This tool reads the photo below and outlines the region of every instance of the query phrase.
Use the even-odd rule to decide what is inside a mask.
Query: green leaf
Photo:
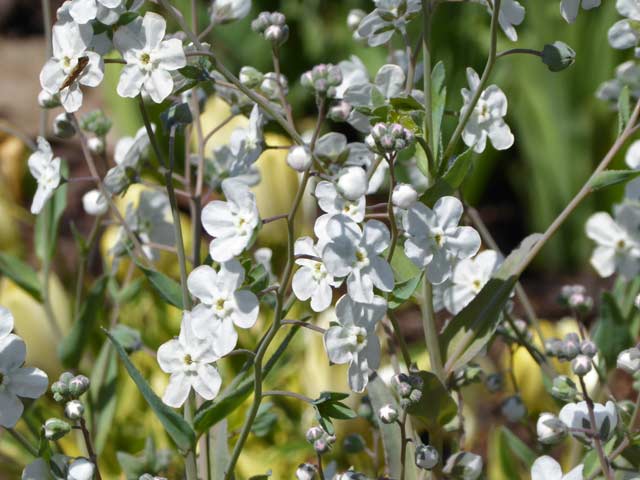
[[[622,89],[619,96],[617,105],[618,107],[618,135],[620,135],[625,128],[629,121],[631,113],[630,100],[630,93],[629,86],[625,85]]]
[[[90,376],[91,381],[90,390],[94,410],[93,414],[95,419],[96,429],[94,441],[96,451],[99,455],[106,445],[108,436],[112,426],[117,404],[116,386],[117,386],[118,369],[116,353],[108,340],[106,340],[103,345],[96,360]]]
[[[67,205],[67,183],[63,183],[57,189],[53,196],[48,200],[43,209],[37,217],[35,226],[34,239],[35,250],[38,257],[42,262],[49,262],[53,256],[55,252],[58,235],[59,224],[62,216]],[[61,169],[64,177],[68,175],[68,167],[64,163]]]
[[[408,258],[404,252],[404,249],[397,248],[394,252],[394,254],[391,260],[391,266],[393,271],[396,284],[400,284],[412,279],[419,275],[421,273],[419,268]]]
[[[434,67],[431,76],[432,118],[431,144],[433,155],[437,163],[439,159],[439,153],[438,149],[440,144],[441,126],[445,108],[446,100],[446,89],[445,80],[446,74],[443,62],[439,61]]]
[[[32,296],[38,301],[42,303],[41,287],[37,273],[27,264],[15,257],[9,254],[0,252],[0,273],[7,277]]]
[[[194,431],[191,427],[175,410],[164,404],[160,398],[155,394],[147,382],[130,360],[124,349],[110,333],[105,332],[108,337],[114,346],[117,353],[124,365],[129,375],[146,401],[178,448],[181,452],[186,452],[193,448],[196,439]]]
[[[334,433],[332,419],[348,420],[356,418],[357,414],[349,407],[340,401],[348,397],[349,394],[338,392],[326,392],[321,392],[319,398],[313,401],[313,405],[316,411],[316,417],[324,430],[330,434]]]
[[[504,442],[515,456],[521,460],[525,466],[527,471],[530,469],[537,457],[536,453],[510,430],[503,425],[500,430],[505,442]]]
[[[425,422],[431,427],[444,426],[456,416],[458,408],[456,403],[440,380],[432,372],[423,371],[412,374],[418,376],[423,380],[422,395],[420,401],[411,405],[407,410],[409,414],[420,419]]]
[[[251,430],[253,434],[260,438],[265,437],[271,433],[278,419],[278,415],[272,411],[273,403],[269,402],[266,402],[261,404]]]
[[[202,71],[199,67],[192,65],[188,65],[179,69],[178,72],[183,76],[189,79],[194,80],[201,80],[203,75]]]
[[[592,337],[598,348],[608,368],[615,366],[618,353],[634,345],[633,339],[629,332],[628,326],[613,295],[609,292],[603,292],[601,299],[600,317]]]
[[[422,274],[420,274],[395,286],[388,300],[388,308],[393,310],[404,304],[414,293],[420,285],[422,278]]]
[[[433,205],[440,198],[444,196],[453,194],[462,184],[472,169],[473,163],[473,158],[470,154],[473,148],[469,148],[457,156],[452,157],[447,169],[442,177],[437,179],[435,184],[426,191],[421,200],[428,205]]]
[[[606,187],[620,183],[625,183],[639,176],[640,174],[640,170],[608,170],[601,172],[588,182],[592,192]]]
[[[107,284],[108,277],[103,276],[98,278],[90,290],[73,324],[69,333],[58,346],[58,354],[64,366],[69,368],[78,364],[82,356],[84,349],[87,344],[87,338],[90,337],[96,325],[96,322],[103,310],[103,299]]]
[[[183,309],[182,289],[179,283],[161,272],[148,268],[136,262],[136,264],[162,298],[172,305],[173,305],[181,310]]]
[[[450,373],[463,366],[480,352],[485,345],[489,342],[498,326],[501,313],[517,281],[515,273],[523,259],[540,238],[540,234],[534,234],[525,238],[519,247],[510,254],[490,280],[470,303],[449,322],[439,338],[446,372]]]
[[[384,424],[379,421],[379,428],[383,446],[385,463],[389,469],[390,478],[401,478],[401,440],[397,424]],[[388,404],[400,411],[401,409],[387,385],[375,374],[375,378],[371,379],[367,387],[373,410],[375,412],[379,411],[383,406]],[[412,444],[407,445],[405,480],[417,480],[417,474],[414,459],[414,448]]]
[[[253,376],[246,372],[240,377],[235,377],[241,380],[231,388],[229,388],[213,400],[204,402],[198,409],[194,418],[194,427],[198,434],[204,433],[212,426],[216,424],[225,418],[239,407],[250,394],[253,390],[254,383]]]
[[[395,110],[399,111],[403,111],[424,110],[424,106],[417,100],[411,96],[401,96],[399,97],[394,97],[390,99],[390,103]]]

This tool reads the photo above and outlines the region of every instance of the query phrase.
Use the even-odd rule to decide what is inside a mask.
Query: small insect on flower
[[[60,87],[57,93],[60,93],[66,88],[70,87],[80,76],[88,65],[90,60],[88,56],[79,57],[76,65],[68,75]]]

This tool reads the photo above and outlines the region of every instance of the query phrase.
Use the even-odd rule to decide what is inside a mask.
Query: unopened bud
[[[38,103],[41,108],[48,109],[52,109],[57,107],[61,105],[59,94],[52,94],[46,90],[42,90],[38,95]]]
[[[420,468],[426,470],[431,470],[438,464],[440,457],[437,449],[430,445],[421,444],[416,447],[415,452],[415,464]]]
[[[84,411],[84,407],[82,403],[78,400],[73,400],[66,403],[64,412],[66,417],[71,420],[78,420],[83,417]]]
[[[347,167],[341,171],[336,185],[338,192],[346,199],[352,201],[356,201],[366,194],[368,184],[367,175],[364,169],[357,167]]]
[[[362,20],[366,16],[366,12],[360,9],[353,9],[348,13],[347,20],[347,24],[348,28],[352,31],[356,31]]]
[[[61,438],[71,431],[71,425],[65,421],[57,418],[53,418],[46,421],[44,425],[44,436],[49,440],[57,440]]]
[[[246,87],[252,89],[257,87],[263,82],[264,75],[256,69],[250,66],[245,66],[240,69],[239,75],[239,79],[242,84]]]
[[[635,348],[628,349],[621,352],[620,353],[617,358],[617,368],[618,368],[632,375],[640,371],[640,349],[633,347]]]
[[[566,335],[563,342],[562,353],[562,357],[568,360],[575,358],[580,352],[580,340],[577,334],[571,333]]]
[[[553,42],[555,43],[545,45],[541,53],[542,62],[546,65],[550,71],[555,72],[561,71],[572,65],[575,61],[576,54],[574,50],[565,43],[560,41]]]
[[[552,445],[557,443],[565,437],[567,433],[567,427],[556,415],[546,412],[541,414],[540,413],[536,426],[537,437],[539,442],[546,445]]]
[[[592,367],[591,362],[592,362],[591,358],[585,355],[580,354],[573,359],[571,364],[572,370],[576,375],[581,376],[586,375],[590,371]]]
[[[567,402],[572,402],[576,397],[578,392],[575,383],[571,379],[563,375],[554,378],[551,392],[552,396],[562,401]]]
[[[105,149],[105,143],[103,138],[99,137],[92,137],[88,139],[87,144],[89,149],[93,154],[100,155],[104,153]]]
[[[392,204],[398,208],[405,209],[409,208],[418,200],[418,194],[414,188],[410,184],[400,183],[395,186],[392,195]]]
[[[379,409],[378,415],[379,419],[385,424],[390,424],[396,421],[399,415],[397,409],[390,404],[386,404]]]
[[[595,357],[597,353],[597,347],[593,341],[589,340],[585,340],[581,342],[580,349],[581,353],[591,358]]]
[[[319,439],[320,438],[325,435],[325,433],[323,429],[317,426],[315,426],[308,429],[305,436],[306,436],[307,441],[311,443]]]
[[[65,139],[71,138],[75,135],[76,131],[75,127],[66,113],[61,113],[55,117],[53,124],[53,131],[54,135],[60,138]]]
[[[286,160],[288,165],[293,169],[299,172],[304,172],[311,166],[312,162],[312,157],[310,152],[308,148],[304,146],[299,145],[291,148],[288,153]]]
[[[84,394],[89,388],[90,384],[90,379],[83,375],[78,375],[72,379],[69,383],[69,393],[72,397],[77,398]]]
[[[346,122],[349,118],[352,111],[352,107],[347,101],[341,101],[329,109],[328,116],[332,121],[337,122]]]

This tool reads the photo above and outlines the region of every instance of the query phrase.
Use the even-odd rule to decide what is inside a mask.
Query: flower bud
[[[239,79],[242,84],[246,87],[252,89],[258,87],[261,83],[263,81],[264,75],[256,69],[250,66],[245,66],[240,69],[239,75]]]
[[[595,357],[597,353],[597,347],[593,341],[589,340],[584,340],[581,342],[580,349],[581,353],[591,358]]]
[[[347,20],[347,26],[352,32],[356,31],[362,19],[366,16],[366,12],[360,9],[353,9],[348,13]]]
[[[636,374],[640,369],[640,349],[633,347],[635,348],[628,349],[621,352],[620,353],[617,358],[617,368],[618,368],[632,375]]]
[[[313,442],[313,447],[316,452],[317,453],[321,455],[326,453],[331,449],[332,443],[330,442],[330,438],[326,437],[323,437]]]
[[[83,417],[84,411],[84,407],[82,403],[78,400],[73,400],[66,403],[64,412],[66,417],[71,420],[78,420]]]
[[[572,370],[576,375],[580,376],[584,376],[590,371],[592,367],[591,362],[592,362],[591,358],[585,355],[581,354],[576,356],[573,360],[571,364]]]
[[[503,376],[499,373],[494,373],[488,375],[485,381],[485,385],[488,390],[492,393],[497,393],[503,389]]]
[[[306,436],[306,440],[311,443],[319,439],[325,435],[325,433],[323,429],[317,426],[315,426],[308,429],[305,436]]]
[[[414,188],[410,184],[400,183],[395,186],[392,195],[392,204],[398,208],[405,209],[409,208],[418,200],[418,194]]]
[[[448,458],[442,473],[457,479],[471,480],[475,480],[479,478],[482,472],[483,466],[483,461],[481,456],[473,453],[461,451],[452,455]]]
[[[311,166],[312,162],[312,157],[310,152],[308,148],[304,146],[298,145],[289,149],[286,160],[288,165],[293,169],[299,172],[304,172]]]
[[[53,124],[53,131],[54,135],[60,138],[65,139],[71,138],[75,135],[76,131],[75,127],[66,113],[61,113],[55,117]]]
[[[562,355],[563,341],[557,338],[551,338],[545,340],[545,350],[548,356],[557,357]]]
[[[430,445],[421,444],[416,447],[415,452],[415,464],[420,468],[426,470],[430,470],[434,468],[438,463],[440,458],[437,449]]]
[[[273,72],[268,72],[263,76],[263,80],[260,86],[260,89],[264,95],[268,98],[272,100],[276,99],[279,95],[278,76]],[[279,80],[281,87],[286,95],[288,88],[288,83],[286,77],[280,74]]]
[[[263,34],[264,38],[272,42],[276,46],[282,45],[288,39],[289,33],[289,28],[286,24],[286,18],[281,12],[261,12],[257,18],[252,21],[251,27],[255,32]]]
[[[553,42],[555,43],[545,45],[541,53],[542,62],[546,65],[550,71],[555,72],[561,71],[572,65],[575,61],[576,54],[574,50],[565,43],[560,41]]]
[[[82,198],[82,202],[85,212],[89,215],[95,216],[102,215],[107,212],[108,208],[108,202],[99,190],[94,189],[85,193]]]
[[[112,121],[100,110],[95,110],[83,116],[80,120],[80,128],[84,130],[92,133],[100,137],[106,136],[112,125]]]
[[[393,154],[410,146],[415,141],[415,137],[413,133],[401,125],[396,123],[384,124],[386,123],[378,123],[372,127],[371,134],[371,139],[368,138],[364,141],[371,150],[382,155],[389,154]]]
[[[364,169],[357,167],[347,167],[341,171],[336,185],[338,192],[346,199],[352,201],[356,201],[366,194],[368,184],[367,175]]]
[[[553,385],[551,391],[553,397],[565,402],[572,402],[576,397],[578,392],[575,383],[571,379],[564,375],[560,375],[553,379]]]
[[[72,379],[69,383],[69,392],[72,397],[77,398],[84,394],[89,388],[90,384],[90,379],[83,375],[78,375]]]
[[[309,463],[299,464],[295,474],[296,476],[296,480],[315,480],[317,477],[317,469],[315,465]]]
[[[565,437],[567,433],[567,427],[557,416],[547,412],[540,414],[536,426],[537,437],[539,442],[545,445],[552,445],[557,443]]]
[[[53,94],[45,90],[41,90],[38,96],[38,103],[41,108],[48,109],[52,109],[57,107],[61,105],[59,94]]]
[[[501,407],[501,411],[507,420],[511,422],[516,422],[520,420],[526,416],[527,410],[520,396],[518,395],[513,395],[504,400]]]
[[[49,440],[57,440],[61,438],[71,431],[71,425],[65,421],[57,418],[53,418],[47,420],[44,425],[44,436]]]
[[[378,415],[379,419],[385,424],[390,424],[396,421],[399,415],[397,409],[390,404],[386,404],[379,409]]]
[[[88,147],[91,152],[96,155],[102,155],[105,151],[105,143],[103,138],[99,137],[92,137],[87,140]]]
[[[570,360],[576,357],[580,352],[580,340],[577,334],[571,333],[565,336],[561,353],[563,358]]]

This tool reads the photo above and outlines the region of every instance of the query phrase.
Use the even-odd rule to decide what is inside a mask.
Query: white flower
[[[549,456],[544,455],[536,459],[531,468],[531,480],[583,480],[583,465],[577,466],[564,476],[559,463]]]
[[[359,167],[352,166],[343,168],[339,173],[336,185],[337,190],[346,200],[353,202],[360,200],[366,194],[368,186],[367,174],[365,170]]]
[[[471,258],[467,258],[457,263],[453,269],[450,286],[443,292],[443,302],[448,311],[455,315],[470,303],[490,279],[497,269],[501,261],[501,257],[496,251],[490,250],[486,250]]]
[[[577,17],[580,6],[585,10],[593,9],[597,7],[601,4],[601,0],[561,0],[560,7],[561,14],[564,19],[569,23],[573,23]]]
[[[9,335],[12,331],[14,327],[14,318],[10,310],[0,305],[0,339],[1,339]]]
[[[592,427],[589,417],[588,409],[586,401],[582,401],[577,403],[569,403],[564,406],[559,413],[558,418],[570,428],[580,429],[570,431],[571,435],[580,440],[585,442],[589,441],[586,434],[578,430],[591,429]],[[618,418],[615,403],[610,400],[604,405],[597,403],[594,404],[594,414],[596,422],[595,430],[598,432],[603,441],[607,441],[613,433],[618,423]]]
[[[312,464],[306,463],[304,464],[300,464],[297,469],[295,475],[297,480],[317,480],[317,467]]]
[[[150,140],[145,127],[141,127],[136,133],[135,137],[121,137],[116,144],[114,152],[114,160],[117,165],[123,167],[127,167],[137,169],[140,161],[146,153],[150,145]]]
[[[93,37],[93,31],[91,25],[79,25],[72,22],[53,25],[52,38],[53,57],[46,62],[40,73],[40,81],[42,88],[53,95],[60,93],[60,100],[65,110],[70,113],[77,111],[82,106],[83,94],[79,85],[94,87],[100,84],[103,78],[104,64],[102,58],[95,52],[87,51]]]
[[[363,230],[351,219],[343,215],[338,215],[330,218],[327,222],[326,227],[327,243],[322,252],[322,257],[328,272],[335,277],[347,277],[347,290],[350,297],[356,302],[371,303],[374,299],[374,286],[384,292],[389,292],[393,289],[394,283],[393,273],[389,264],[381,255],[390,244],[390,235],[388,229],[383,223],[376,220],[371,220],[366,223]]]
[[[214,0],[211,12],[211,21],[215,24],[222,24],[227,23],[241,19],[247,16],[251,9],[251,0]]]
[[[607,212],[597,212],[590,217],[586,224],[586,233],[589,238],[595,241],[597,245],[591,257],[591,263],[600,276],[609,277],[616,271],[626,278],[633,278],[640,270],[640,239],[638,235],[640,223],[640,209],[632,204],[622,204],[615,209],[615,221]]]
[[[248,170],[253,163],[255,163],[262,152],[264,147],[264,138],[262,129],[264,122],[264,116],[256,103],[253,108],[250,117],[248,126],[238,128],[233,131],[230,140],[230,151],[236,158],[235,164],[242,166],[241,170]]]
[[[114,43],[127,63],[123,68],[117,88],[119,96],[132,98],[144,91],[157,103],[163,102],[173,91],[174,83],[170,72],[180,69],[186,65],[186,59],[181,40],[174,38],[164,40],[166,25],[164,18],[157,14],[148,11],[143,18],[138,18],[130,23],[118,29],[114,36]]]
[[[498,20],[501,27],[507,37],[512,41],[516,41],[518,37],[515,27],[519,25],[523,22],[525,15],[525,9],[517,0],[502,0]],[[478,3],[480,3],[487,6],[488,13],[492,16],[492,8],[493,2],[489,2],[486,0],[472,0]]]
[[[311,308],[316,312],[321,312],[325,310],[330,306],[332,298],[332,289],[337,287],[342,283],[329,274],[323,262],[310,259],[297,259],[296,262],[300,267],[293,276],[292,285],[293,292],[299,300],[305,301],[311,298]],[[320,243],[314,246],[313,240],[309,237],[304,237],[296,240],[294,247],[294,251],[295,255],[302,255],[302,254],[320,257],[322,249]]]
[[[352,55],[349,60],[341,61],[338,65],[342,74],[342,82],[336,89],[336,93],[335,98],[339,99],[343,98],[346,91],[351,87],[358,85],[365,85],[369,84],[369,75],[366,67],[362,61],[356,56]]]
[[[338,319],[338,324],[331,327],[325,332],[324,339],[325,348],[331,362],[337,364],[349,363],[348,378],[350,388],[355,392],[363,392],[368,382],[369,372],[378,368],[380,361],[380,344],[375,332],[376,325],[384,317],[387,306],[385,300],[380,297],[374,297],[368,304],[356,303],[349,296],[344,296],[336,303],[336,315]]]
[[[404,227],[407,237],[404,247],[407,257],[420,268],[426,268],[427,278],[434,284],[441,284],[450,277],[452,272],[452,262],[470,257],[478,251],[481,242],[479,234],[471,227],[458,225],[463,213],[462,203],[456,197],[446,196],[439,199],[432,210],[421,203],[417,203],[411,208],[403,219]]]
[[[204,399],[209,400],[215,398],[221,385],[221,378],[216,367],[212,365],[219,357],[213,349],[210,341],[196,337],[192,329],[192,320],[189,312],[184,312],[178,339],[172,339],[160,346],[157,352],[157,358],[160,368],[165,372],[171,374],[169,381],[162,399],[164,403],[178,409],[186,400],[192,388]]]
[[[85,24],[97,18],[99,20],[103,23],[106,23],[102,20],[110,21],[110,16],[108,15],[112,9],[121,10],[123,13],[126,9],[123,0],[71,0],[70,3],[68,12],[75,22],[81,24]]]
[[[324,221],[327,221],[329,216],[341,214],[347,216],[358,223],[364,220],[366,204],[366,198],[363,196],[354,201],[348,200],[339,193],[334,183],[326,181],[320,181],[317,185],[315,191],[315,196],[321,210],[329,214]]]
[[[72,460],[63,455],[56,454],[51,457],[51,462],[56,465],[58,472],[62,472],[64,480],[90,480],[94,478],[95,468],[94,464],[85,458],[79,457]],[[38,458],[27,465],[22,474],[21,480],[59,480],[61,477],[53,475],[47,461],[42,458]]]
[[[617,368],[623,370],[631,375],[635,375],[640,369],[640,351],[636,347],[624,350],[618,354],[617,361]]]
[[[473,148],[475,152],[480,153],[485,151],[487,136],[496,150],[503,150],[510,148],[514,142],[514,137],[509,127],[502,118],[506,115],[508,103],[505,95],[500,88],[495,85],[489,85],[481,94],[462,133],[463,140],[466,145]],[[471,68],[467,68],[467,78],[470,89],[463,88],[461,91],[464,103],[461,109],[461,116],[465,114],[480,83],[479,75]]]
[[[609,29],[608,34],[609,43],[613,48],[620,49],[625,49],[637,46],[640,35],[632,23],[640,21],[640,4],[635,0],[616,0],[616,7],[619,13],[626,18],[617,22]]]
[[[392,202],[395,207],[402,209],[407,209],[411,207],[418,199],[418,194],[412,185],[404,183],[398,183],[394,188],[392,195]]]
[[[194,332],[201,338],[208,339],[212,344],[215,351],[220,357],[226,355],[235,348],[238,338],[234,325],[243,328],[251,328],[257,320],[259,309],[259,303],[255,294],[248,290],[240,290],[245,274],[244,269],[238,261],[234,259],[221,264],[219,272],[208,266],[199,266],[190,273],[187,282],[190,293],[198,299],[201,303],[192,310],[193,326]]]
[[[293,169],[299,172],[303,172],[309,168],[313,160],[311,154],[309,150],[306,146],[296,145],[291,148],[288,152],[286,160],[288,165]]]
[[[255,230],[260,224],[260,220],[255,197],[246,184],[239,180],[231,178],[222,181],[222,189],[228,201],[212,201],[205,206],[202,212],[202,223],[205,230],[214,238],[210,244],[210,255],[215,262],[224,262],[242,253],[249,245],[253,239]]]
[[[26,356],[26,347],[24,341],[12,333],[0,339],[0,427],[13,428],[23,413],[23,405],[18,397],[37,399],[46,391],[48,384],[47,375],[39,369],[22,367]]]
[[[632,169],[640,169],[640,140],[635,140],[630,146],[627,151],[625,155],[625,163]]]
[[[60,184],[61,180],[61,174],[60,169],[62,160],[58,157],[54,157],[50,144],[43,137],[38,137],[37,141],[38,145],[38,149],[28,158],[28,165],[32,176],[37,180],[38,186],[31,205],[31,211],[34,215],[40,213],[46,203],[53,195]]]
[[[83,207],[86,213],[90,215],[95,216],[102,215],[106,213],[108,209],[108,203],[106,198],[102,194],[98,189],[94,189],[85,193],[82,198]]]

